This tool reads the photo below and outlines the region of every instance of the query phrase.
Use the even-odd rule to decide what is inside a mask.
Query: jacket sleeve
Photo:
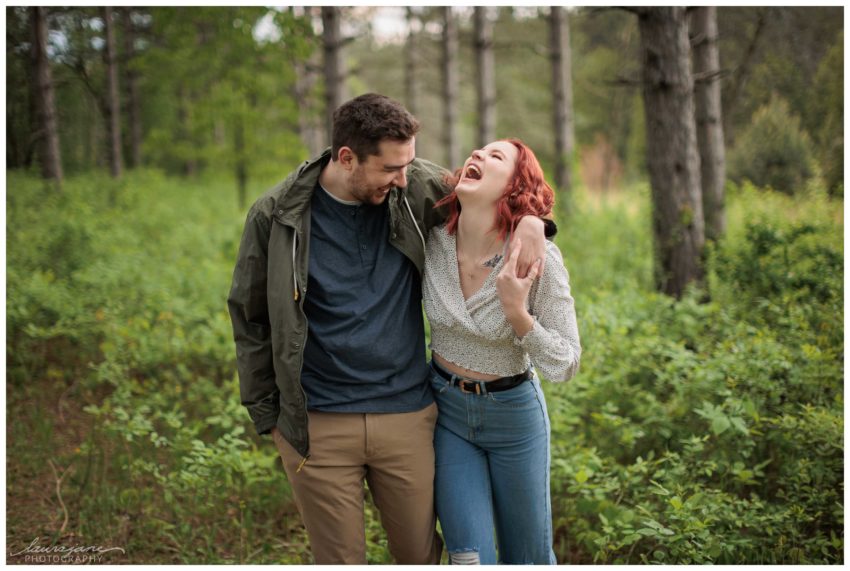
[[[272,356],[272,342],[267,300],[267,277],[268,247],[271,221],[255,204],[249,212],[241,240],[228,301],[228,307],[231,318],[236,349],[241,398],[242,404],[246,407],[258,433],[263,434],[270,432],[276,424],[280,407],[279,402],[279,390],[276,384]]]
[[[523,347],[542,376],[553,382],[561,382],[569,380],[578,372],[581,354],[581,349],[573,297],[570,292],[569,275],[563,263],[563,258],[557,246],[550,242],[547,245],[547,258],[544,271],[530,292],[530,312],[534,319],[533,328],[521,339],[516,339],[516,343]]]
[[[423,210],[422,214],[423,230],[426,237],[431,229],[444,223],[448,212],[447,207],[435,208],[434,205],[451,191],[446,182],[446,177],[449,173],[440,166],[423,159],[417,159],[416,171],[411,171],[411,176],[415,176],[418,180],[422,195]]]

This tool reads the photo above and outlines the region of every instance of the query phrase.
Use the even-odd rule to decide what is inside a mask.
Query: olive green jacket
[[[287,441],[306,459],[309,455],[306,397],[300,382],[304,348],[309,325],[303,309],[308,283],[310,200],[321,171],[331,158],[329,148],[320,157],[304,163],[282,182],[259,198],[249,210],[241,240],[228,303],[234,333],[242,404],[246,407],[258,433],[265,434],[276,426]],[[432,227],[443,222],[446,213],[434,210],[434,205],[447,191],[443,181],[446,173],[442,168],[427,161],[416,158],[408,167],[408,185],[406,189],[393,188],[387,198],[389,209],[390,243],[414,263],[421,275],[424,267],[425,238]]]

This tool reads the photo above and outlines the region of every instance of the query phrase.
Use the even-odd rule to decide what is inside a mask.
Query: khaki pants
[[[273,435],[300,513],[307,529],[315,562],[319,564],[367,564],[364,523],[364,477],[368,484],[387,534],[390,552],[398,564],[439,564],[442,542],[437,534],[433,498],[434,466],[433,434],[437,415],[436,403],[418,412],[377,414],[309,412],[310,456],[300,471],[296,472],[302,458],[275,429]]]

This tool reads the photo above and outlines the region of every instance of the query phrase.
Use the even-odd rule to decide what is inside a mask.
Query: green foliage
[[[814,81],[816,102],[813,106],[822,123],[816,137],[819,149],[818,153],[822,167],[825,185],[831,195],[843,196],[844,176],[844,147],[843,143],[844,107],[844,34],[842,30],[820,64]]]
[[[635,181],[647,178],[646,174],[647,170],[646,165],[646,136],[645,117],[641,95],[636,92],[633,96],[634,102],[632,106],[632,116],[630,122],[631,126],[626,147],[625,161],[627,170],[626,171],[627,175],[631,181]]]
[[[824,117],[818,109],[819,87],[815,80],[819,64],[843,27],[843,8],[839,6],[721,6],[717,9],[721,68],[735,70],[724,82],[722,91],[725,135],[733,141],[750,121],[755,111],[768,103],[774,93],[780,93],[788,102],[793,113],[801,118],[803,129],[815,136]]]
[[[194,174],[206,168],[244,172],[249,180],[265,179],[282,163],[301,159],[304,147],[297,134],[298,106],[291,94],[294,81],[293,60],[309,56],[312,31],[307,18],[297,18],[289,11],[276,11],[260,7],[128,7],[134,31],[134,57],[126,53],[123,8],[114,11],[122,108],[129,104],[125,90],[130,70],[136,78],[144,163],[177,174]],[[100,9],[95,7],[48,8],[51,58],[62,155],[66,173],[73,174],[104,166],[107,158],[106,67],[104,63],[104,26]],[[9,94],[10,125],[7,156],[10,168],[28,168],[33,164],[35,138],[30,135],[35,121],[29,86],[29,23],[26,8],[8,8]],[[264,39],[256,33],[263,18],[273,21],[279,35]],[[122,113],[122,128],[125,147],[129,147],[129,118]]]
[[[64,392],[72,392],[91,428],[76,450],[66,450],[58,463],[79,466],[64,493],[72,497],[73,531],[94,543],[124,546],[132,562],[188,563],[309,562],[303,528],[294,513],[290,488],[285,485],[280,462],[269,442],[245,431],[249,427],[234,374],[232,337],[225,301],[244,214],[236,210],[229,184],[205,182],[191,185],[170,180],[151,170],[130,175],[114,206],[109,206],[110,181],[94,176],[69,180],[64,194],[43,195],[36,179],[9,176],[8,297],[8,379],[11,407],[17,410],[52,398],[46,382],[54,378]],[[37,406],[38,415],[49,424],[58,423],[53,406]]]
[[[302,159],[305,146],[297,134],[300,120],[315,123],[323,106],[321,81],[314,81],[301,101],[296,101],[294,69],[296,61],[315,71],[321,44],[313,27],[316,10],[254,7],[138,7],[128,8],[134,31],[134,58],[125,54],[123,8],[115,13],[122,104],[126,109],[128,70],[137,76],[145,164],[176,175],[195,174],[206,169],[243,173],[249,182],[272,176],[278,164]],[[773,93],[781,93],[816,145],[815,154],[828,189],[834,196],[843,193],[843,23],[841,7],[721,7],[718,11],[720,61],[723,68],[736,70],[723,84],[724,127],[729,140],[736,141],[758,108],[769,104]],[[637,80],[640,75],[638,19],[624,10],[578,8],[569,11],[577,160],[603,142],[614,153],[611,163],[621,165],[632,182],[644,172],[644,128]],[[66,174],[84,173],[107,165],[106,76],[103,54],[104,30],[100,8],[83,6],[48,9],[49,38],[63,161]],[[538,7],[494,8],[498,137],[517,136],[529,142],[546,168],[554,164],[552,129],[544,128],[552,119],[547,9]],[[351,95],[377,90],[403,101],[405,66],[401,51],[404,36],[379,41],[371,26],[377,9],[342,9],[351,42],[345,45]],[[26,6],[7,8],[7,160],[11,169],[31,169],[35,162],[29,64],[29,26]],[[418,140],[419,155],[441,163],[446,161],[439,120],[441,113],[439,55],[440,21],[435,7],[419,7],[417,85],[422,131]],[[476,145],[475,82],[460,81],[458,131],[462,150]],[[470,11],[458,11],[460,36],[459,77],[475,76]],[[746,156],[733,175],[750,177],[756,184],[797,188],[796,171],[790,182],[761,177],[765,164],[748,162]],[[122,115],[125,157],[129,146],[129,119]],[[799,159],[774,150],[772,155],[802,168]]]
[[[728,234],[707,255],[711,302],[696,290],[677,301],[652,291],[649,193],[645,184],[602,198],[578,192],[570,221],[562,221],[557,239],[570,272],[584,351],[580,375],[565,385],[545,384],[552,427],[552,489],[556,555],[560,563],[843,563],[843,221],[841,207],[817,192],[767,193],[746,184],[728,191]],[[64,194],[46,193],[37,179],[13,173],[8,177],[7,293],[8,477],[10,538],[26,545],[34,533],[23,518],[39,503],[22,504],[18,494],[34,485],[25,475],[42,471],[47,457],[73,469],[61,490],[71,516],[67,533],[85,543],[123,546],[129,563],[310,563],[306,535],[272,442],[255,435],[239,399],[231,332],[224,304],[245,212],[236,209],[229,180],[178,181],[154,171],[138,171],[117,186],[105,176],[69,177]],[[391,562],[374,504],[366,502],[367,557],[370,563]]]
[[[33,158],[33,148],[24,135],[29,131],[28,117],[30,100],[29,85],[30,75],[28,66],[30,59],[29,49],[30,31],[27,7],[6,7],[6,40],[7,44],[6,65],[7,132],[6,141],[6,159],[8,168],[19,168],[29,166]]]
[[[622,196],[621,203],[641,204],[631,211],[611,202],[601,210],[584,205],[560,240],[573,284],[584,351],[580,374],[567,385],[545,385],[553,431],[553,504],[558,561],[576,563],[758,564],[843,563],[843,260],[841,211],[820,195],[787,197],[744,186],[729,193],[729,234],[709,256],[712,302],[700,303],[701,293],[695,290],[678,302],[649,291],[647,247],[639,246],[626,255],[643,227],[647,198],[633,191]]]
[[[800,127],[800,118],[792,114],[786,101],[778,96],[774,96],[769,103],[755,112],[750,125],[742,132],[730,154],[728,169],[729,177],[736,181],[748,180],[758,186],[767,186],[786,193],[791,193],[802,186],[813,174],[813,165],[812,146],[809,136]]]
[[[151,8],[152,25],[162,40],[139,56],[136,66],[143,76],[160,76],[162,80],[148,87],[165,113],[151,114],[146,126],[149,132],[145,142],[145,154],[152,163],[175,173],[184,173],[203,168],[226,169],[233,172],[241,168],[252,178],[269,176],[270,165],[277,169],[282,162],[298,161],[303,154],[303,147],[296,130],[298,110],[292,98],[284,96],[295,82],[291,59],[306,54],[304,43],[281,39],[259,42],[254,38],[255,29],[268,10],[258,7],[193,7],[191,19],[179,8]],[[289,13],[276,13],[275,21],[284,35],[304,26]]]

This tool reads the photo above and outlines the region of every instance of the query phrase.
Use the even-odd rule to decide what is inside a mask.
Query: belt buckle
[[[463,393],[481,395],[481,387],[479,382],[469,381],[465,379],[459,379],[458,386]],[[468,382],[473,384],[476,390],[469,390],[465,387]]]

